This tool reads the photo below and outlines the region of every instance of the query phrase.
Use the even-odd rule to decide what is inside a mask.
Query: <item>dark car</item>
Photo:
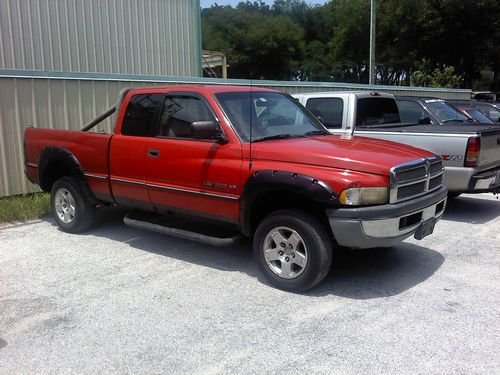
[[[442,99],[430,97],[396,96],[395,98],[400,112],[401,122],[408,123],[413,123],[439,125],[450,123],[472,123],[477,122],[459,111],[454,107]]]
[[[500,102],[490,102],[474,100],[449,100],[448,102],[452,105],[456,107],[467,107],[476,109],[482,112],[490,119],[494,122],[499,123],[500,121]]]
[[[479,109],[466,104],[462,104],[450,103],[450,104],[463,114],[477,122],[487,124],[485,123],[495,124],[495,122],[493,121],[487,116]]]

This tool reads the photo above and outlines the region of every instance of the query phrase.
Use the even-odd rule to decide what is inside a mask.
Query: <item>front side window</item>
[[[215,94],[215,97],[240,137],[245,142],[262,140],[272,137],[279,137],[284,138],[309,136],[323,134],[329,134],[325,128],[310,112],[288,95],[274,92],[228,92]]]
[[[217,121],[203,100],[197,97],[186,95],[170,95],[166,97],[160,117],[158,136],[162,137],[173,138],[194,139],[191,123],[201,121]]]
[[[343,108],[343,100],[340,98],[312,98],[307,100],[306,107],[329,129],[340,128],[342,127]]]
[[[121,129],[121,134],[125,135],[146,137],[154,135],[154,122],[155,114],[161,103],[164,96],[163,94],[137,94],[131,98],[127,106]]]
[[[404,100],[398,100],[397,105],[400,112],[401,122],[406,123],[418,123],[422,118],[426,117],[423,108],[417,103],[412,101]]]

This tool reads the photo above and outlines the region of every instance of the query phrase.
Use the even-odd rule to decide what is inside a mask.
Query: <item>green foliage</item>
[[[229,6],[215,6],[203,10],[202,27],[204,47],[206,49],[227,51],[231,77],[236,78],[282,79],[290,79],[297,61],[301,60],[304,48],[303,35],[303,29],[288,16],[277,11],[273,13],[268,6],[258,2],[251,3],[239,3],[235,9]]]
[[[31,194],[7,197],[0,199],[0,223],[21,220],[27,220],[42,217],[47,215],[51,212],[50,205],[50,196],[46,193],[37,193],[35,194]]]
[[[448,66],[442,65],[444,66],[436,68],[433,72],[430,83],[431,87],[459,88],[460,84],[460,77],[455,74],[455,70],[453,66]]]
[[[455,74],[455,69],[451,66],[447,66],[443,65],[443,66],[435,68],[431,73],[424,71],[416,70],[413,74],[411,78],[411,82],[412,86],[431,87],[454,88],[458,88],[460,85],[461,79],[462,78]]]
[[[315,1],[289,0],[276,0],[271,7],[260,1],[240,2],[236,8],[216,6],[202,10],[203,48],[228,51],[229,59],[229,73],[231,77],[338,81],[367,83],[368,79],[370,0],[333,0],[322,6],[308,5]],[[423,85],[438,85],[472,87],[474,81],[483,82],[491,87],[475,87],[486,89],[500,89],[500,2],[496,0],[377,0],[376,68],[378,84],[410,85],[410,79]],[[490,83],[481,78],[481,71],[492,70]],[[423,60],[426,65],[423,69],[420,65]]]

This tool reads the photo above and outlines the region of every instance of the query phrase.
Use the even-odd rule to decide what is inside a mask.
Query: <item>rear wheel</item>
[[[332,261],[332,242],[329,234],[323,223],[304,211],[294,210],[281,210],[267,216],[259,225],[254,237],[254,255],[261,271],[272,285],[280,289],[301,292],[313,287],[323,280],[330,270]]]
[[[77,233],[82,232],[90,228],[94,220],[95,214],[95,206],[89,200],[85,194],[82,187],[78,184],[74,178],[68,177],[63,177],[54,183],[51,190],[51,203],[53,215],[59,227],[64,231],[70,233]]]

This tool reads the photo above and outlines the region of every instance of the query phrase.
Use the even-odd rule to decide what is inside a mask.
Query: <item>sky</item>
[[[244,0],[201,0],[201,7],[209,7],[214,4],[216,3],[219,5],[231,5],[233,6]],[[330,0],[306,0],[307,3],[312,4],[323,4],[329,1]],[[272,5],[274,2],[274,0],[265,0],[266,4]]]

